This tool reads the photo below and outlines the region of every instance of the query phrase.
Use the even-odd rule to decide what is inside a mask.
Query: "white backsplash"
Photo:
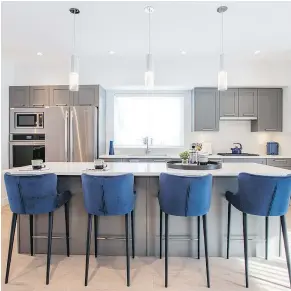
[[[269,141],[274,141],[279,142],[280,146],[279,150],[279,154],[286,155],[291,155],[291,133],[285,133],[255,132],[251,132],[251,121],[220,121],[220,128],[219,132],[207,132],[203,133],[199,132],[191,132],[189,138],[189,142],[212,142],[212,150],[214,154],[220,152],[229,152],[231,147],[233,146],[233,143],[238,142],[242,144],[244,152],[261,154],[262,155],[266,154],[266,143]]]

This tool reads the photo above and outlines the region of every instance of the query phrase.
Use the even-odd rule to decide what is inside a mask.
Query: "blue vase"
[[[114,155],[114,146],[113,141],[110,141],[109,150],[109,155]]]

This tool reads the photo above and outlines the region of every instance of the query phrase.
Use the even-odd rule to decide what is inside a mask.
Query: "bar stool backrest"
[[[172,175],[165,173],[161,173],[159,181],[159,201],[162,211],[168,214],[176,216],[201,216],[206,214],[209,210],[211,201],[212,189],[212,175],[197,176],[193,177]]]
[[[257,175],[246,173],[240,173],[238,177],[239,188],[238,192],[234,197],[234,199],[238,199],[241,211],[250,214],[264,216],[280,216],[285,214],[288,210],[291,192],[291,175],[285,176],[265,176]]]
[[[13,175],[5,172],[4,179],[8,198],[10,207],[12,212],[18,214],[36,214],[47,213],[55,210],[57,202],[57,176],[53,173],[37,175]]]
[[[97,176],[85,174],[82,174],[82,186],[83,190],[85,207],[87,212],[91,214],[99,216],[120,215],[124,215],[129,213],[133,210],[135,201],[134,186],[134,178],[133,174],[127,174],[115,176]]]

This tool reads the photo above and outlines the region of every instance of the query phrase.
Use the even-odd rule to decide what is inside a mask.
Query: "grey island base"
[[[213,176],[213,185],[211,206],[208,216],[208,251],[210,256],[219,257],[226,257],[227,203],[224,197],[226,190],[237,192],[237,176],[239,172],[246,172],[270,175],[284,175],[291,174],[291,171],[258,164],[223,164],[222,169],[210,171],[187,171],[171,169],[167,169],[165,163],[108,163],[109,171],[89,173],[96,175],[116,175],[129,172],[135,174],[135,188],[137,196],[135,210],[135,251],[137,256],[159,256],[159,217],[160,211],[157,197],[158,191],[159,173],[164,172],[182,175],[202,175],[210,172]],[[71,254],[81,255],[85,254],[87,221],[87,214],[84,207],[80,174],[93,165],[89,163],[47,163],[48,172],[55,172],[58,176],[58,185],[59,191],[70,190],[73,195],[69,208],[70,230],[70,242]],[[198,247],[198,232],[197,217],[181,217],[169,216],[169,256],[178,256],[197,257]],[[125,220],[123,216],[100,217],[98,231],[98,255],[118,256],[125,254]],[[265,218],[248,215],[249,256],[265,257]],[[230,256],[243,256],[243,245],[242,214],[234,208],[232,208],[230,252]],[[65,231],[64,209],[60,208],[54,214],[52,254],[66,254]],[[47,253],[47,239],[48,219],[47,215],[36,215],[34,219],[34,253]],[[269,257],[279,255],[280,249],[280,238],[279,218],[269,217]],[[18,247],[20,253],[30,253],[29,222],[29,216],[22,215],[19,220],[18,229]],[[201,224],[200,231],[200,255],[204,256],[204,244]],[[91,255],[94,251],[93,229],[92,227],[91,244]],[[17,168],[9,171],[17,174]],[[21,174],[25,173],[22,168]]]

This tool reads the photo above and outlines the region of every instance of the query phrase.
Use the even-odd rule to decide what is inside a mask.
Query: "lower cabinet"
[[[262,158],[250,158],[252,159],[248,158],[230,158],[226,159],[223,159],[223,163],[255,163],[262,164],[266,165],[267,163],[266,159]]]
[[[267,165],[277,167],[288,169],[290,168],[291,170],[291,159],[283,159],[279,158],[276,158],[272,159],[267,159]]]

